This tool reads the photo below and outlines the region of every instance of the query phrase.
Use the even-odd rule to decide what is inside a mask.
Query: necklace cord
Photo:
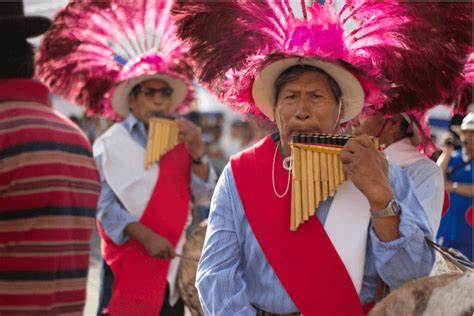
[[[288,193],[290,185],[291,172],[289,169],[288,174],[287,186],[283,194],[279,194],[276,189],[275,178],[275,167],[276,157],[280,143],[279,141],[278,144],[276,147],[276,148],[273,159],[272,168],[272,180],[273,190],[275,194],[278,198],[283,198]]]

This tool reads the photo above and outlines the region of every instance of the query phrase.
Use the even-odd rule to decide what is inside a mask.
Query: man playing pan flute
[[[72,2],[56,17],[52,31],[46,35],[40,50],[39,60],[43,68],[39,73],[52,87],[54,91],[103,114],[118,113],[124,120],[114,125],[94,143],[94,153],[100,173],[102,187],[98,207],[99,230],[102,241],[102,253],[104,260],[101,278],[101,290],[98,314],[127,315],[183,315],[184,309],[175,285],[179,259],[175,256],[181,252],[185,239],[185,229],[190,223],[189,210],[191,197],[209,200],[217,177],[204,158],[205,149],[199,128],[188,120],[176,119],[180,143],[163,156],[149,168],[145,168],[148,122],[152,116],[169,116],[185,111],[192,97],[192,75],[182,45],[175,35],[170,13],[170,1],[134,1],[124,2],[97,2]],[[82,31],[84,21],[88,23],[87,32]]]
[[[367,32],[362,29],[344,38],[341,24],[331,2],[323,6],[301,7],[303,19],[296,19],[288,1],[215,2],[183,1],[173,7],[179,34],[189,45],[201,82],[216,93],[224,103],[244,113],[273,120],[278,128],[278,134],[267,137],[251,148],[233,157],[218,182],[212,202],[206,239],[198,270],[196,282],[204,312],[208,315],[261,315],[290,314],[317,315],[363,315],[363,305],[373,302],[377,286],[383,281],[393,290],[408,280],[429,275],[435,255],[423,239],[431,236],[431,229],[423,208],[413,192],[413,185],[406,173],[382,157],[366,134],[347,141],[340,155],[348,181],[344,182],[333,197],[322,202],[313,217],[299,226],[295,232],[290,231],[291,173],[283,167],[284,158],[289,157],[291,136],[296,133],[340,133],[340,124],[348,121],[360,112],[364,104],[373,103],[380,107],[385,100],[375,84],[353,66],[378,75],[383,69],[377,69],[386,58],[401,68],[405,63],[399,58],[418,58],[423,54],[413,47],[413,37],[420,35],[443,46],[441,38],[407,31],[414,25],[437,23],[414,3],[358,3],[346,8],[345,16],[352,14],[356,22],[371,18]],[[450,7],[440,4],[427,4],[440,20],[450,8],[469,20],[462,12],[468,8]],[[458,62],[458,56],[445,54],[444,58]],[[417,67],[428,69],[427,63],[417,63]],[[431,53],[443,55],[444,48]],[[413,82],[410,87],[420,87],[421,83]]]

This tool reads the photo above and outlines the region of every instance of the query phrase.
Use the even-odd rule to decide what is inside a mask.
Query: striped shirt
[[[277,314],[296,313],[298,309],[279,280],[266,258],[247,220],[234,179],[230,165],[227,165],[219,180],[212,200],[208,227],[203,251],[198,267],[196,283],[205,315],[256,315],[256,308]],[[364,304],[371,302],[374,298],[379,276],[392,290],[409,280],[428,276],[434,263],[434,252],[423,239],[432,235],[428,219],[418,198],[414,193],[413,183],[404,171],[390,163],[389,180],[397,201],[401,208],[400,225],[400,238],[386,243],[379,240],[372,225],[369,227],[363,284],[359,294],[360,302]],[[332,202],[332,198],[321,203],[316,215],[321,222],[325,222]],[[324,253],[320,256],[324,261]],[[259,198],[257,191],[254,195]]]
[[[49,106],[47,88],[39,83],[29,80],[0,80],[0,315],[56,315],[60,314],[81,315],[84,307],[90,249],[90,239],[94,227],[97,203],[100,187],[98,174],[87,138],[70,120],[57,113]]]

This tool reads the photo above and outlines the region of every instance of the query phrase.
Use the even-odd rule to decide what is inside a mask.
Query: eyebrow
[[[301,90],[293,88],[289,87],[291,88],[286,88],[282,89],[282,93],[283,92],[300,93],[301,91]],[[306,92],[308,93],[314,93],[316,92],[321,93],[324,91],[321,89],[316,89],[312,90]]]

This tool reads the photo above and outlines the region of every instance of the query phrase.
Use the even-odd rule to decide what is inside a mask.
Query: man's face
[[[463,149],[465,150],[465,154],[469,157],[472,158],[474,155],[474,131],[470,130],[472,131],[463,131],[461,135],[461,140],[463,144]]]
[[[156,114],[163,115],[170,115],[170,113],[172,102],[172,91],[169,86],[165,81],[153,79],[152,80],[145,81],[140,84],[141,88],[136,95],[129,95],[129,106],[131,111],[140,122],[144,123],[148,123],[149,119]]]
[[[291,139],[292,134],[301,132],[314,133],[334,133],[339,129],[333,130],[335,126],[338,126],[338,106],[334,95],[325,76],[319,73],[309,71],[301,74],[294,80],[283,85],[277,98],[274,115],[280,135],[283,148],[286,152],[288,149],[288,144]]]

